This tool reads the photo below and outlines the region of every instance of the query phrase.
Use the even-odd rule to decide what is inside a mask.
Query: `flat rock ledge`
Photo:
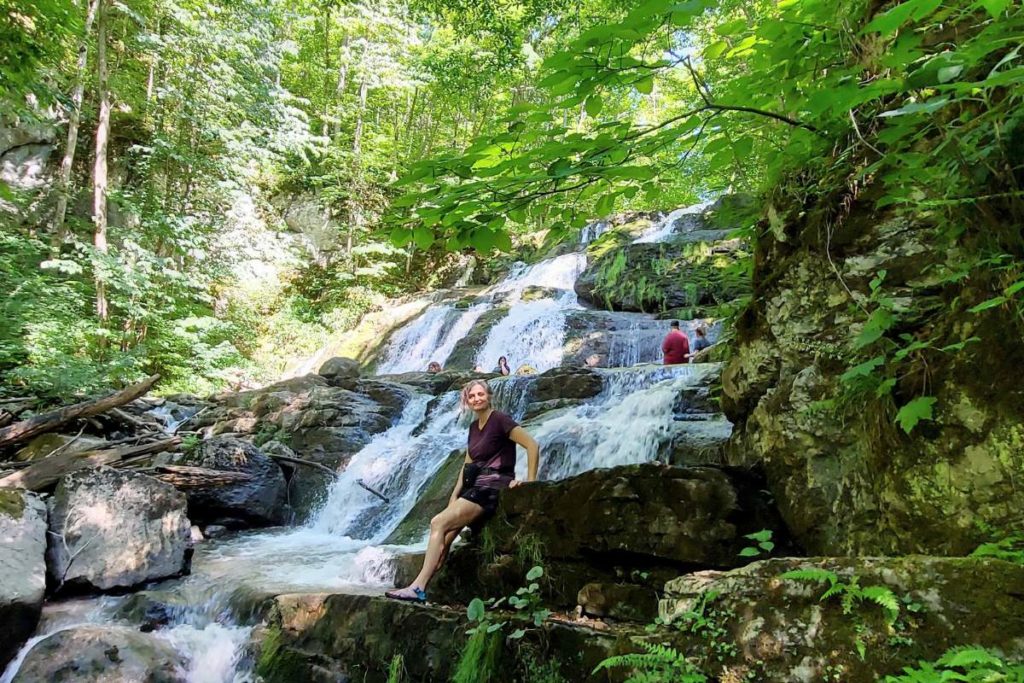
[[[607,656],[641,652],[645,643],[665,644],[685,654],[711,680],[723,682],[817,683],[821,681],[873,683],[922,662],[935,660],[953,646],[974,645],[1001,650],[1010,660],[1024,657],[1024,566],[993,559],[910,556],[891,558],[776,558],[727,571],[698,571],[667,582],[660,603],[661,615],[669,624],[649,633],[641,624],[572,617],[548,619],[540,628],[529,627],[521,640],[506,639],[512,625],[504,628],[487,679],[496,683],[537,680],[538,665],[553,667],[566,683],[624,680],[624,668],[592,676],[593,669]],[[401,654],[407,681],[449,681],[467,641],[465,607],[434,604],[416,605],[368,595],[300,594],[278,596],[273,602],[262,638],[258,672],[267,683],[302,680],[384,682],[393,657]],[[890,590],[900,608],[890,615],[879,603],[867,598],[853,599],[849,610],[844,610],[841,594],[821,599],[831,582],[812,578],[830,572],[851,591]],[[805,578],[782,578],[784,573],[800,570]]]

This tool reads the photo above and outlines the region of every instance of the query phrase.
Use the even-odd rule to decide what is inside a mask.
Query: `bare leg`
[[[441,556],[435,569],[435,573],[440,570],[444,563],[450,550],[451,546],[461,531],[461,529],[450,531],[446,534],[442,551]]]
[[[482,507],[465,499],[458,498],[431,520],[428,546],[421,571],[410,586],[425,589],[430,580],[439,567],[447,547],[447,539],[449,534],[456,533],[482,515],[484,511]]]

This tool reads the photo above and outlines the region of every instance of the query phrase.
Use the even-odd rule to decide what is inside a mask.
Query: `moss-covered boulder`
[[[405,544],[418,541],[426,535],[432,517],[443,510],[448,505],[453,489],[461,471],[465,457],[465,450],[453,450],[436,473],[426,482],[426,486],[418,496],[415,504],[391,534],[386,539],[385,543],[394,544]]]
[[[581,299],[597,307],[612,310],[654,312],[683,308],[695,311],[699,308],[704,310],[730,302],[749,293],[750,285],[741,262],[750,256],[745,245],[741,240],[699,241],[680,239],[664,243],[631,243],[606,235],[600,239],[614,244],[592,244],[587,268],[576,281],[575,290]]]
[[[498,306],[481,315],[464,337],[457,342],[445,363],[445,368],[451,370],[475,370],[477,353],[483,347],[492,328],[509,313],[507,306]],[[488,372],[495,368],[481,368]]]
[[[431,605],[417,605],[363,595],[282,595],[276,599],[262,642],[257,672],[267,683],[358,680],[370,683],[384,683],[388,678],[388,668],[395,657],[400,657],[404,681],[450,681],[468,641],[465,610]],[[609,655],[638,649],[630,638],[642,635],[642,628],[626,625],[593,630],[591,621],[574,622],[563,618],[529,628],[521,640],[506,640],[512,625],[495,635],[489,655],[475,663],[480,679],[496,683],[562,681],[569,683],[610,680],[590,675],[596,665]]]
[[[638,465],[590,471],[566,480],[528,484],[503,492],[496,516],[484,526],[479,541],[456,548],[432,584],[431,593],[436,599],[466,601],[477,595],[507,595],[520,585],[523,576],[534,564],[546,567],[543,594],[553,605],[575,607],[579,591],[590,582],[634,582],[656,588],[675,571],[698,567],[734,567],[746,561],[738,553],[750,543],[743,535],[767,528],[772,529],[780,545],[787,538],[769,502],[761,492],[761,481],[743,474],[705,466],[680,468],[656,465]]]
[[[708,571],[684,575],[667,583],[660,604],[661,617],[681,630],[674,637],[680,649],[706,663],[708,672],[729,680],[798,681],[840,681],[852,683],[872,683],[920,661],[935,660],[952,646],[973,645],[1000,649],[1009,658],[1024,658],[1024,610],[1020,609],[1024,586],[1024,566],[988,559],[910,556],[887,558],[785,558],[766,560],[726,572]]]
[[[1024,351],[1019,335],[999,331],[1014,324],[993,309],[989,321],[954,313],[934,268],[948,259],[947,272],[956,271],[955,256],[936,252],[928,226],[875,217],[870,206],[856,206],[829,250],[819,241],[823,228],[814,222],[792,219],[759,242],[754,279],[754,302],[738,321],[735,350],[723,374],[723,410],[736,425],[729,455],[735,463],[762,463],[785,520],[809,552],[826,555],[927,553],[964,554],[986,540],[993,529],[1005,531],[1024,525],[1024,498],[1019,489],[1024,466],[1024,390],[1018,378]],[[889,395],[877,400],[875,390],[856,391],[858,377],[843,382],[841,375],[860,360],[853,346],[867,319],[857,306],[870,307],[871,282],[884,271],[884,297],[894,304],[899,322],[868,356],[920,341],[929,349],[908,356]],[[930,420],[921,420],[909,435],[896,424],[897,408],[924,393],[935,399]],[[972,342],[959,351],[937,351],[934,346],[994,334],[987,343]]]

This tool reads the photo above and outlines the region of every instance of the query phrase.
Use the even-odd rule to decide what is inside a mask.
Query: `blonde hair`
[[[492,396],[492,391],[489,385],[486,381],[479,379],[475,379],[467,383],[462,389],[460,395],[460,404],[462,408],[468,408],[469,404],[468,400],[470,392],[475,385],[484,386],[489,402]]]

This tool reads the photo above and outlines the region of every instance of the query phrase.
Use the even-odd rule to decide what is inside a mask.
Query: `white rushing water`
[[[659,243],[664,242],[676,235],[705,227],[701,215],[712,205],[714,200],[709,200],[690,206],[674,210],[664,217],[654,222],[650,228],[633,241],[636,243]]]
[[[245,683],[254,679],[244,653],[253,628],[231,610],[233,595],[271,595],[290,592],[379,592],[389,585],[394,573],[393,554],[414,549],[384,544],[453,450],[465,447],[468,416],[460,411],[456,391],[436,397],[416,393],[392,427],[376,436],[351,459],[331,487],[322,509],[303,527],[247,533],[198,545],[190,576],[152,587],[152,593],[175,606],[171,623],[156,632],[180,653],[184,678],[192,683]],[[541,479],[562,479],[593,468],[647,462],[662,458],[680,438],[718,439],[732,428],[724,418],[688,410],[685,395],[702,392],[720,369],[710,364],[674,366],[649,365],[599,370],[605,386],[600,395],[572,407],[549,412],[524,424],[542,446]],[[476,355],[476,363],[490,370],[504,354],[513,370],[522,363],[541,371],[561,365],[568,312],[581,309],[573,287],[586,265],[585,254],[576,251],[531,265],[520,264],[467,309],[435,302],[393,336],[377,371],[383,374],[425,369],[431,361],[443,363],[483,314],[497,306],[509,306],[508,314],[494,325]],[[85,623],[137,628],[119,611],[128,598],[105,597],[51,604],[37,637],[27,643],[0,681],[10,683],[24,656],[37,641],[60,630]],[[613,365],[632,365],[658,359],[665,323],[640,314],[615,314],[620,334],[610,343],[609,360]],[[496,405],[520,420],[528,408],[534,377],[509,377],[491,380]],[[659,241],[706,207],[702,205],[673,212],[637,241]],[[609,224],[598,222],[583,231],[582,244],[597,237]],[[526,463],[520,448],[517,475],[525,477]],[[159,413],[174,422],[179,419],[167,405]],[[692,340],[697,320],[683,323]]]

